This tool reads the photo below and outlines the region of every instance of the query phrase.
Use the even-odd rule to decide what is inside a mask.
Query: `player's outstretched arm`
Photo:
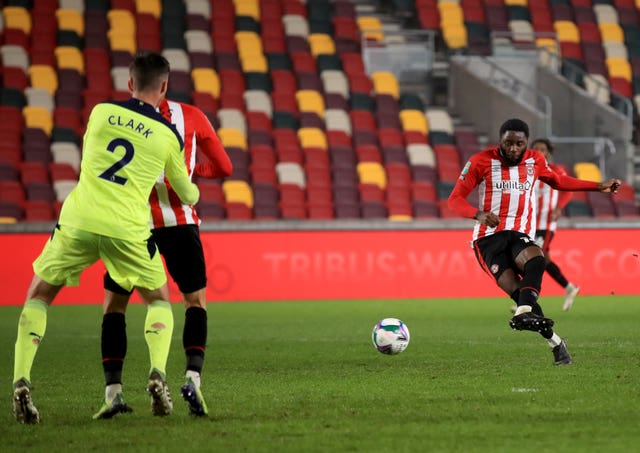
[[[604,182],[598,183],[598,191],[602,192],[603,193],[617,193],[618,190],[621,184],[621,180],[615,178]]]

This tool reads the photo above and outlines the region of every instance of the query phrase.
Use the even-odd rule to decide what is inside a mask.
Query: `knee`
[[[206,289],[202,289],[194,292],[188,293],[183,294],[184,299],[185,309],[193,307],[198,307],[206,310]]]
[[[544,273],[547,262],[545,256],[535,256],[526,262],[524,266],[524,274],[526,275],[531,273],[535,274],[539,273],[541,275]]]

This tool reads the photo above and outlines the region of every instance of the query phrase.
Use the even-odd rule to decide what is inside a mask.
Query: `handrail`
[[[490,67],[490,73],[483,79],[496,87],[496,83],[502,83],[501,87],[503,91],[509,91],[516,99],[522,96],[521,87],[536,99],[536,108],[544,114],[544,135],[551,135],[552,127],[551,119],[552,117],[552,103],[549,97],[544,94],[534,87],[522,82],[509,72],[497,65],[488,58],[481,56],[465,56],[461,58],[458,56],[451,57],[456,61],[461,62],[467,66],[471,63],[472,59],[478,59]],[[496,73],[500,74],[503,77],[493,77]],[[475,72],[474,75],[481,76]]]
[[[579,137],[575,136],[571,137],[550,136],[549,139],[552,143],[557,144],[563,143],[570,144],[593,144],[594,150],[594,154],[598,159],[598,164],[600,171],[603,176],[606,175],[606,166],[605,151],[608,151],[612,155],[617,152],[615,145],[611,139],[607,137]]]
[[[605,84],[596,79],[577,65],[568,60],[562,59],[557,52],[553,52],[545,47],[537,47],[535,41],[538,38],[547,38],[554,39],[556,43],[556,50],[560,49],[556,34],[553,32],[533,32],[534,41],[514,39],[515,50],[525,50],[535,52],[538,56],[538,61],[542,60],[541,55],[554,61],[550,68],[557,73],[562,66],[567,67],[574,73],[582,77],[589,77],[597,88],[599,90],[606,90],[610,96],[620,102],[624,107],[624,112],[609,106],[607,106],[623,115],[631,126],[633,120],[633,105],[630,99],[614,90],[607,84]],[[503,31],[492,31],[490,35],[493,43],[493,38],[509,38],[513,43],[514,37],[518,36],[519,32]],[[526,47],[528,43],[530,47]]]

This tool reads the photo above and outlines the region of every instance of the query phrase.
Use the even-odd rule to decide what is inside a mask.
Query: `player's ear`
[[[131,93],[133,93],[134,89],[134,82],[132,77],[130,77],[128,81],[128,88]]]
[[[166,94],[168,87],[168,80],[163,80],[161,83],[161,94],[164,95]]]

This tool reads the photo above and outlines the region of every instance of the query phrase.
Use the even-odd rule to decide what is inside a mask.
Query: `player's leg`
[[[15,418],[22,423],[38,423],[40,419],[39,414],[31,398],[31,370],[40,344],[45,335],[47,320],[47,309],[63,286],[78,286],[79,276],[83,270],[97,260],[97,252],[95,248],[95,235],[73,228],[56,226],[51,236],[40,255],[33,263],[34,277],[27,292],[26,299],[20,318],[15,346],[14,367],[14,396],[13,401]]]
[[[137,288],[144,302],[147,306],[147,313],[145,320],[144,332],[150,358],[150,371],[147,386],[147,390],[151,396],[151,406],[152,414],[158,416],[170,415],[173,409],[173,404],[166,381],[166,365],[170,349],[173,329],[173,316],[171,304],[168,302],[169,298],[168,288],[165,282],[162,287],[152,290],[140,287]]]
[[[562,308],[564,312],[567,311],[571,308],[576,297],[580,289],[579,286],[569,282],[557,264],[551,259],[550,250],[550,245],[555,235],[553,231],[546,231],[545,233],[543,251],[547,260],[546,271],[559,285],[565,289],[565,300]]]
[[[185,320],[183,334],[183,343],[186,359],[185,382],[181,389],[183,397],[189,404],[190,411],[193,415],[200,416],[207,415],[208,410],[200,389],[201,379],[201,374],[204,363],[207,335],[206,284],[206,269],[202,244],[200,238],[198,228],[194,225],[181,226],[162,228],[154,230],[154,237],[163,256],[169,273],[180,289],[184,298],[185,310]]]
[[[514,330],[532,330],[540,333],[552,349],[555,365],[571,364],[571,359],[566,348],[566,341],[559,337],[552,328],[554,324],[553,320],[545,317],[538,300],[541,288],[542,277],[545,271],[546,263],[542,250],[534,244],[531,246],[527,246],[516,252],[515,263],[523,274],[520,289],[518,308],[510,323]]]
[[[103,317],[101,335],[101,343],[102,363],[105,380],[105,398],[101,407],[93,417],[95,419],[106,419],[111,418],[119,413],[127,413],[132,411],[125,401],[122,385],[122,371],[127,349],[127,342],[125,314],[131,292],[119,286],[111,277],[107,271],[104,276],[104,287],[105,295],[103,305]]]
[[[119,286],[128,292],[135,286],[147,307],[144,330],[150,357],[150,372],[147,388],[152,398],[152,414],[157,415],[169,415],[172,410],[172,403],[166,383],[166,365],[170,348],[173,329],[173,316],[166,284],[166,277],[163,264],[154,242],[151,238],[146,241],[126,241],[114,239],[105,242],[100,254],[111,277]]]
[[[28,292],[20,318],[15,346],[13,388],[14,386],[13,403],[14,415],[19,422],[32,424],[39,423],[40,419],[39,413],[31,398],[31,371],[34,360],[46,330],[47,316],[47,308],[61,288],[61,285],[50,285],[35,274]]]

